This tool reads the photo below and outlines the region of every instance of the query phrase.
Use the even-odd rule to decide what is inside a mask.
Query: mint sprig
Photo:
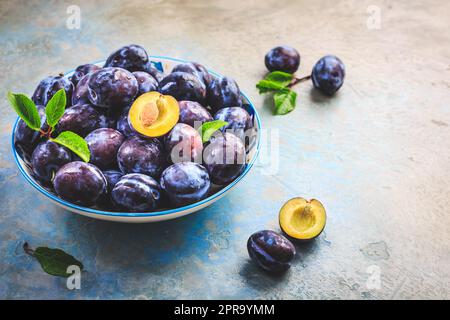
[[[212,121],[206,122],[201,125],[198,130],[202,138],[202,142],[204,143],[208,142],[211,137],[214,133],[215,132],[225,126],[228,125],[228,122],[221,120],[216,120]]]
[[[284,115],[290,112],[295,109],[295,108],[297,93],[291,90],[287,89],[283,89],[275,93],[273,99],[274,97],[275,109],[275,114],[280,115]]]
[[[279,71],[275,71],[268,74],[265,79],[270,81],[277,82],[284,85],[285,86],[289,84],[294,78],[294,75],[289,73]]]
[[[293,79],[293,75],[288,73],[278,71],[274,71],[266,76],[265,79],[261,80],[256,86],[259,90],[260,94],[265,93],[272,91],[276,91],[284,89],[284,88],[290,84]]]
[[[67,253],[60,249],[49,248],[45,247],[39,247],[35,249],[30,248],[26,241],[23,246],[24,251],[28,254],[36,259],[40,264],[43,270],[47,273],[54,276],[64,277],[68,278],[71,274],[67,272],[69,266],[75,265],[79,267],[81,272],[83,269],[83,264],[71,255]]]
[[[41,129],[42,127],[41,120],[36,105],[30,98],[23,94],[16,94],[9,92],[7,96],[10,103],[13,108],[19,116],[26,124],[30,128],[41,133],[41,135],[48,139],[66,147],[76,154],[85,162],[89,162],[90,158],[90,152],[86,141],[81,137],[73,132],[67,131],[60,133],[57,138],[52,138],[52,134],[58,122],[63,115],[65,110],[67,101],[65,89],[59,89],[48,102],[45,108],[46,119],[49,129],[45,132]]]
[[[259,90],[259,94],[269,93],[273,93],[274,104],[275,106],[274,110],[274,114],[279,115],[283,115],[288,113],[295,109],[296,104],[296,100],[297,94],[289,88],[289,87],[294,79],[294,75],[293,74],[277,71],[275,71],[268,74],[263,80],[259,81],[256,86]]]

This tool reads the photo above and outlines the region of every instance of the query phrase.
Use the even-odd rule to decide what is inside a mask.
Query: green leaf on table
[[[24,94],[16,94],[8,92],[7,96],[8,100],[13,108],[19,116],[26,124],[30,128],[34,130],[39,131],[41,127],[41,120],[39,115],[38,110],[34,102]]]
[[[275,108],[274,113],[277,115],[283,115],[288,113],[295,109],[296,104],[296,100],[297,94],[293,91],[288,89],[284,89],[274,94],[274,98]]]
[[[265,80],[276,82],[285,86],[287,86],[293,79],[294,78],[293,74],[283,72],[279,71],[275,71],[270,73],[266,76]]]
[[[45,247],[39,247],[34,250],[30,248],[26,242],[24,245],[24,249],[27,254],[29,254],[38,260],[43,270],[47,273],[54,276],[65,277],[69,277],[71,274],[67,272],[69,267],[74,265],[79,267],[80,271],[84,269],[82,263],[69,254],[60,249],[49,248]]]
[[[256,86],[259,90],[260,95],[261,94],[273,91],[277,91],[281,90],[285,88],[286,87],[276,82],[274,82],[267,80],[260,80]]]
[[[277,71],[276,71],[269,73],[263,80],[259,81],[257,85],[256,86],[259,90],[260,94],[269,92],[282,90],[288,86],[291,82],[294,76],[291,74],[283,72]]]
[[[60,89],[60,90],[56,92],[53,96],[48,102],[45,109],[46,119],[47,122],[50,127],[54,128],[64,113],[66,106],[66,93],[64,89]]]
[[[84,162],[89,162],[90,158],[90,152],[86,141],[80,136],[70,131],[65,131],[61,133],[55,138],[51,139],[53,141],[57,143],[66,147],[79,156]]]
[[[202,126],[200,126],[198,130],[202,138],[202,142],[204,143],[208,142],[211,137],[214,133],[215,132],[228,124],[228,122],[220,120],[213,120],[215,121],[211,121],[203,123]]]

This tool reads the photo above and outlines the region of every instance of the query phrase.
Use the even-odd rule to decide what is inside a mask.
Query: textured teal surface
[[[68,1],[0,1],[0,111],[0,231],[0,298],[152,299],[175,298],[264,298],[299,299],[450,298],[450,166],[450,115],[448,90],[450,43],[448,14],[450,3],[434,0],[425,4],[419,1],[401,1],[377,4],[381,10],[381,30],[367,29],[367,11],[374,1],[335,1],[332,7],[327,0],[311,1],[141,1],[80,2],[81,30],[71,30],[66,27]],[[140,43],[152,54],[195,60],[236,79],[258,108],[265,128],[275,129],[280,138],[278,169],[271,174],[264,163],[258,163],[242,183],[227,196],[203,211],[178,220],[155,224],[129,225],[96,221],[69,213],[50,203],[20,176],[11,154],[10,133],[16,116],[7,105],[6,94],[8,90],[30,94],[43,77],[73,68],[83,63],[104,59],[115,49],[128,43]],[[271,47],[284,42],[298,48],[302,56],[300,75],[306,75],[320,57],[328,53],[337,54],[346,64],[348,75],[341,92],[331,100],[312,90],[310,82],[298,87],[298,107],[289,115],[277,118],[271,114],[271,100],[258,95],[254,85],[264,74],[263,56]],[[286,200],[295,196],[318,199],[326,206],[328,217],[325,232],[311,244],[296,246],[299,253],[291,270],[281,277],[268,276],[250,263],[246,251],[246,242],[250,234],[261,229],[278,229],[277,212]],[[86,269],[81,281],[81,290],[67,290],[64,279],[47,276],[32,258],[23,253],[22,245],[25,240],[33,247],[44,245],[63,249],[82,261]],[[373,282],[374,270],[380,281]]]

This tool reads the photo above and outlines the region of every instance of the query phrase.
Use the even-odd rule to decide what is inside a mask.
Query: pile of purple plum
[[[255,131],[253,117],[246,109],[237,83],[229,77],[217,77],[209,73],[205,67],[196,63],[182,63],[177,65],[166,75],[150,62],[146,49],[137,45],[129,45],[121,48],[110,55],[103,67],[87,64],[77,67],[71,76],[50,76],[40,82],[31,98],[37,106],[43,124],[45,119],[44,106],[59,89],[65,89],[67,100],[66,110],[55,129],[55,134],[65,131],[71,131],[86,139],[91,156],[89,163],[84,162],[68,149],[42,137],[38,132],[31,130],[21,119],[16,128],[14,146],[20,156],[30,168],[35,179],[63,199],[79,205],[114,211],[145,212],[191,204],[208,197],[217,186],[226,186],[238,177],[245,168],[248,149],[248,131]],[[178,123],[165,135],[153,138],[142,136],[133,129],[128,116],[129,108],[139,96],[151,90],[174,97],[178,102],[180,112]],[[223,120],[227,123],[205,143],[195,125],[214,120]]]

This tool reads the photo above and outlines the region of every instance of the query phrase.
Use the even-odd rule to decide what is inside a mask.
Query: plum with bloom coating
[[[111,192],[111,197],[114,203],[119,208],[131,212],[140,212],[151,211],[157,209],[160,203],[162,197],[161,194],[161,189],[157,181],[151,177],[143,174],[133,173],[123,176],[115,185]]]
[[[200,103],[204,102],[206,95],[206,88],[203,82],[196,76],[192,74],[184,72],[173,72],[166,76],[159,84],[159,91],[164,95],[169,95],[173,97],[179,101],[184,100],[196,101]]]
[[[165,145],[165,149],[171,161],[174,163],[186,161],[201,162],[203,146],[202,140],[199,132],[192,127],[186,124],[182,123],[177,123],[174,127],[165,137],[164,141]]]
[[[272,72],[275,71],[280,71],[290,73],[294,73],[297,71],[300,64],[300,56],[298,52],[295,48],[288,46],[279,46],[272,49],[266,54],[265,59],[265,64],[268,70]]]
[[[149,61],[147,51],[141,46],[133,44],[126,46],[124,46],[114,52],[110,55],[105,63],[104,67],[117,67],[125,69],[131,72],[139,71],[143,71]]]
[[[203,157],[205,166],[209,173],[212,182],[219,185],[224,185],[229,183],[238,177],[245,167],[245,161],[246,154],[244,144],[240,138],[233,134],[227,132],[213,137],[211,143],[204,148]]]
[[[129,108],[126,108],[118,118],[117,120],[116,129],[121,132],[124,136],[128,138],[132,136],[137,134],[137,132],[132,127],[129,122],[128,118]]]
[[[148,139],[138,136],[133,136],[124,141],[117,154],[117,159],[120,170],[124,173],[142,173],[154,177],[158,177],[166,165],[166,161],[164,157],[162,145],[158,139]]]
[[[89,104],[85,104],[81,105],[76,105],[70,108],[66,109],[63,115],[59,121],[57,127],[57,132],[71,131],[83,137],[84,137],[91,132],[96,129],[100,128],[104,126],[108,126],[108,122],[104,115],[100,113]]]
[[[201,123],[206,122],[214,120],[211,115],[206,108],[203,107],[200,103],[193,101],[179,101],[179,107],[180,111],[179,120],[180,123],[184,123],[191,126],[195,128],[196,123],[197,121],[197,125],[201,125]]]
[[[134,75],[125,69],[113,67],[107,67],[90,74],[88,85],[89,99],[93,105],[100,107],[118,109],[131,104],[134,100],[138,93],[138,83]]]
[[[136,78],[138,82],[139,90],[138,95],[142,95],[144,93],[152,91],[157,91],[158,87],[158,82],[153,76],[146,72],[140,71],[135,71],[137,72],[133,72],[133,74]]]
[[[210,82],[207,88],[207,103],[215,112],[221,108],[229,107],[242,106],[242,101],[239,87],[236,82],[232,79],[228,77],[224,77],[220,78],[216,78]]]
[[[202,165],[191,162],[181,162],[172,165],[165,169],[161,176],[160,183],[161,187],[166,193],[172,204],[179,206],[191,204],[196,202],[206,197],[208,194],[210,186],[210,179],[207,170]]]
[[[49,183],[52,179],[55,173],[59,168],[68,163],[72,160],[72,156],[68,149],[56,143],[49,140],[47,140],[38,144],[34,150],[31,157],[31,164],[34,174],[41,182],[45,183]]]
[[[91,155],[90,162],[94,164],[100,168],[106,168],[115,167],[117,164],[117,153],[125,138],[120,132],[114,129],[110,128],[101,128],[93,131],[86,136],[85,141],[87,142]]]
[[[186,72],[194,75],[198,77],[205,85],[206,86],[211,82],[213,78],[212,76],[203,65],[200,64],[195,62],[191,62],[187,63],[182,63],[177,65],[173,68],[172,72]]]
[[[67,78],[62,75],[57,76],[50,76],[42,80],[38,85],[33,94],[32,99],[35,104],[38,105],[46,106],[48,102],[53,96],[55,93],[61,89],[65,89],[67,105],[69,107],[72,103],[72,94],[74,90],[74,86],[72,82]]]
[[[77,67],[74,72],[70,79],[75,86],[77,85],[82,78],[86,75],[90,73],[98,70],[102,68],[98,66],[93,64],[85,64]]]
[[[107,192],[100,197],[97,201],[97,205],[98,205],[102,208],[108,209],[109,210],[113,210],[114,208],[114,204],[111,198],[111,194],[112,190],[119,180],[122,178],[123,174],[122,172],[114,170],[107,170],[102,172],[107,182]]]
[[[260,267],[267,271],[276,273],[283,272],[290,268],[290,264],[295,256],[296,252],[294,245],[286,238],[282,235],[270,230],[262,230],[251,235],[248,240],[247,247],[250,258]]]
[[[343,84],[345,76],[345,67],[342,61],[337,57],[332,55],[328,55],[320,59],[315,65],[312,71],[311,77],[315,88],[319,90],[323,93],[330,96],[340,89]]]
[[[223,108],[218,111],[214,116],[214,120],[221,120],[229,123],[220,130],[224,131],[229,130],[244,131],[253,127],[253,120],[249,113],[244,109],[240,107],[226,107],[228,108]]]
[[[38,143],[44,141],[39,132],[34,130],[28,127],[26,123],[21,119],[20,119],[16,127],[14,135],[14,147],[19,155],[26,163],[30,163],[31,159],[31,155]],[[41,121],[41,129],[44,133],[48,130],[48,126],[46,122],[45,109],[43,106],[37,106],[38,111]]]
[[[107,182],[101,171],[94,165],[80,161],[74,161],[63,166],[57,171],[53,183],[56,193],[63,199],[73,203],[88,206],[94,205],[100,197],[106,193],[107,189]]]

